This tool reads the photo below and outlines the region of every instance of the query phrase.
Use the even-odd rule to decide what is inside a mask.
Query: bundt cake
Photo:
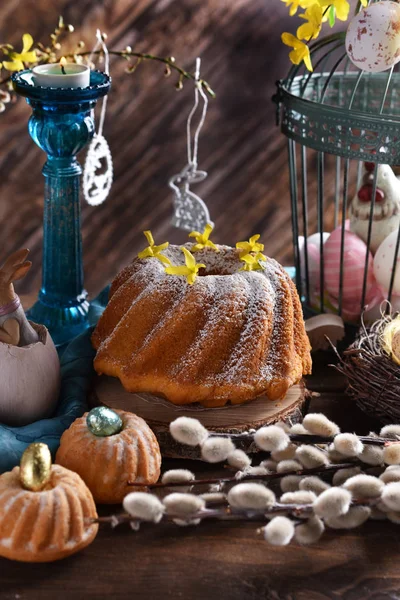
[[[52,465],[49,483],[42,490],[34,491],[23,488],[20,476],[20,467],[16,467],[10,472],[0,475],[0,556],[10,559],[26,562],[48,562],[58,560],[77,552],[91,543],[96,536],[99,525],[91,520],[97,518],[96,508],[91,494],[79,475],[58,465]]]
[[[56,462],[78,473],[90,490],[96,502],[102,504],[110,504],[121,503],[124,497],[136,488],[127,485],[128,481],[135,481],[143,483],[156,483],[160,475],[161,457],[159,446],[156,438],[152,431],[143,419],[132,413],[116,410],[122,421],[122,430],[116,434],[103,437],[92,434],[87,425],[87,413],[82,417],[75,420],[68,430],[63,433],[56,456]]]
[[[161,396],[178,405],[198,402],[207,407],[219,407],[228,403],[240,404],[265,394],[271,401],[283,398],[289,387],[311,372],[310,346],[305,330],[300,302],[295,286],[286,272],[275,260],[247,252],[239,247],[197,245],[194,255],[196,262],[194,283],[185,276],[185,263],[195,244],[187,243],[183,254],[181,247],[163,245],[163,262],[157,259],[157,252],[149,251],[144,258],[136,258],[112,282],[108,304],[92,336],[92,341],[97,353],[94,364],[97,373],[118,377],[126,390],[132,392],[147,392]],[[180,266],[171,269],[162,263]]]

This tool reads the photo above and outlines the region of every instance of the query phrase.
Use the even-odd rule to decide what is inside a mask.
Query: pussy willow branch
[[[298,504],[280,503],[278,502],[263,510],[242,509],[230,507],[203,509],[186,517],[189,521],[209,519],[236,521],[259,521],[264,522],[266,518],[271,515],[284,513],[296,517],[307,515],[313,516],[314,513],[313,504]],[[121,514],[101,517],[94,519],[90,519],[90,523],[108,523],[115,527],[124,523],[149,523],[125,513]],[[378,504],[380,499],[375,498],[370,500],[364,499],[361,501],[353,501],[350,506],[363,506],[372,507]],[[163,515],[161,522],[168,522],[177,519],[184,520],[181,514],[168,513]]]
[[[234,476],[218,478],[200,479],[195,479],[190,481],[166,483],[160,482],[152,484],[148,484],[135,482],[128,482],[127,486],[141,487],[151,489],[177,487],[188,486],[192,486],[204,484],[233,483],[240,483],[246,481],[269,481],[282,478],[291,475],[305,476],[320,473],[327,473],[347,468],[351,468],[361,464],[366,465],[356,460],[351,462],[340,463],[327,465],[305,469],[278,473],[277,472],[257,475],[244,475],[239,478]]]
[[[205,508],[187,516],[188,519],[193,520],[199,519],[238,520],[259,520],[264,521],[267,514],[268,515],[285,512],[295,515],[306,514],[313,512],[312,504],[303,505],[299,504],[293,504],[275,503],[274,505],[264,510],[260,510],[240,509],[231,507],[215,508],[209,509]],[[101,517],[89,521],[93,523],[109,523],[113,525],[117,525],[128,522],[144,523],[145,521],[131,516],[125,512],[124,514]],[[182,514],[167,513],[163,515],[162,521],[172,521],[175,519],[179,519],[183,520]]]
[[[331,444],[334,440],[335,436],[321,436],[310,434],[288,434],[288,436],[292,442],[296,442],[312,444]],[[387,438],[383,438],[370,436],[358,436],[359,440],[364,444],[368,445],[385,446],[400,442],[395,440],[391,440]],[[246,432],[237,434],[223,433],[211,433],[209,437],[220,437],[229,438],[235,441],[240,441],[249,440],[249,437],[254,437],[254,433],[250,432]]]

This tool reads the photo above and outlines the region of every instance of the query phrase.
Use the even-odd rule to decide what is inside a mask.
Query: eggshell
[[[374,271],[375,277],[378,283],[383,289],[387,293],[389,289],[391,276],[398,233],[398,231],[394,231],[389,234],[377,249],[374,260]],[[398,252],[396,262],[393,290],[393,294],[400,295],[400,268],[398,268],[400,260],[400,252]]]
[[[352,18],[349,24],[346,36],[346,50],[349,57],[355,66],[367,72],[381,72],[390,68],[400,60],[400,5],[395,2],[386,0],[372,4],[362,10]]]
[[[343,289],[342,298],[343,304],[349,304],[354,305],[359,303],[361,307],[365,260],[367,249],[366,244],[352,232],[345,230],[344,239],[343,266]],[[341,241],[342,229],[339,227],[332,232],[324,247],[324,280],[327,292],[335,299],[339,298],[340,275]],[[368,253],[368,266],[366,296],[365,301],[367,304],[374,291],[374,287],[375,281],[373,271],[373,261],[371,253]]]
[[[0,342],[0,363],[1,367],[0,388],[0,422],[10,425],[21,426],[51,416],[57,405],[60,382],[60,366],[57,351],[46,327],[30,323],[39,334],[39,342],[22,347],[15,346]]]

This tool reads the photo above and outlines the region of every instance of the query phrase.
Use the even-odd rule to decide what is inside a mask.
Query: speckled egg
[[[400,58],[400,5],[391,1],[384,1],[373,4],[362,10],[351,19],[346,36],[346,51],[353,64],[364,71],[371,72],[381,72],[391,68]]]
[[[343,269],[343,292],[342,297],[343,303],[361,303],[362,295],[365,261],[367,249],[366,244],[352,232],[346,230],[344,236]],[[338,227],[331,234],[324,246],[324,280],[327,292],[335,299],[339,298],[340,275],[341,243],[342,229]],[[366,302],[375,288],[375,280],[373,272],[373,260],[370,252],[368,258],[367,287]]]
[[[384,240],[377,249],[374,260],[374,272],[376,280],[386,293],[388,292],[390,284],[398,233],[397,231],[392,231]],[[400,252],[398,252],[396,262],[396,267],[393,288],[393,293],[399,295],[400,295],[400,268],[398,268],[400,260]]]

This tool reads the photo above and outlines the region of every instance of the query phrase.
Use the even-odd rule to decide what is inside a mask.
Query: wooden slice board
[[[199,449],[180,445],[174,441],[169,432],[169,423],[180,416],[195,417],[210,431],[222,433],[240,433],[282,420],[295,423],[301,420],[307,395],[305,386],[302,382],[290,388],[285,398],[279,401],[270,401],[265,396],[244,404],[235,406],[231,405],[221,408],[211,408],[207,409],[198,405],[175,406],[167,401],[147,393],[130,393],[125,390],[118,379],[106,376],[96,377],[90,394],[89,401],[92,406],[102,405],[132,412],[142,417],[149,425],[155,433],[159,442],[163,456],[174,458],[182,458],[199,459]],[[251,442],[243,440],[238,446],[248,452],[256,451]]]

